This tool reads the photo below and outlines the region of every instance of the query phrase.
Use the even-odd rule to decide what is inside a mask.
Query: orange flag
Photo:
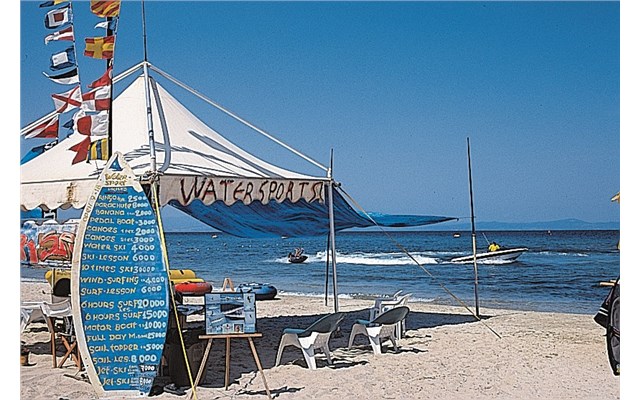
[[[98,59],[108,59],[113,58],[115,40],[115,36],[105,36],[107,37],[102,37],[86,38],[85,41],[86,47],[83,55],[90,57]]]
[[[119,15],[120,10],[120,6],[121,0],[111,0],[101,1],[91,0],[90,4],[90,8],[93,13],[100,17],[115,17]]]

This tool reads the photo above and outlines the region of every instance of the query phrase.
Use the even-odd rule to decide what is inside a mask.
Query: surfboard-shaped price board
[[[84,209],[78,229],[72,265],[72,305],[78,345],[90,381],[99,396],[128,398],[148,395],[159,369],[167,328],[169,313],[168,275],[162,252],[159,229],[155,214],[140,184],[121,153],[115,153],[107,163]]]

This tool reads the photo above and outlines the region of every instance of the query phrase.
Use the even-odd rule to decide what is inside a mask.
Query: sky
[[[621,135],[620,58],[620,3],[614,2],[196,2],[145,1],[148,60],[167,73],[322,164],[328,165],[333,150],[334,177],[365,210],[396,214],[425,214],[469,218],[470,212],[467,143],[470,139],[475,214],[478,221],[531,222],[573,218],[591,222],[620,221],[620,207],[609,199],[620,190]],[[40,1],[20,2],[20,128],[54,109],[50,95],[67,89],[44,78],[53,52],[61,51],[68,42],[44,43],[43,38],[54,30],[44,28],[44,15],[50,8],[39,8]],[[280,149],[257,134],[225,121],[222,114],[158,76],[158,81],[202,119],[240,145],[268,161],[301,172],[323,175],[322,171]],[[143,60],[141,2],[124,1],[117,34],[114,66],[116,75]],[[81,79],[85,85],[101,76],[105,62],[82,56],[84,38],[102,34],[92,26],[101,19],[89,12],[89,2],[73,2],[76,49]],[[42,141],[20,140],[21,155]],[[125,87],[115,87],[116,96]]]

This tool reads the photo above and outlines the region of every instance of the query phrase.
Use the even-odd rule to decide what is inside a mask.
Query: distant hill
[[[521,223],[512,223],[492,221],[487,222],[481,221],[476,221],[476,230],[500,230],[504,231],[515,230],[601,230],[620,230],[620,222],[599,222],[593,223],[575,219],[564,219],[562,220]],[[471,229],[469,220],[462,223],[457,222],[437,224],[430,227],[424,228],[429,230],[450,231],[468,231]]]

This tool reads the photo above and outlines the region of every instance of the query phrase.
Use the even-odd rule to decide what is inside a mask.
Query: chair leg
[[[331,365],[332,365],[332,361],[328,344],[327,342],[323,347],[323,352],[325,353],[327,360],[328,364]]]
[[[369,336],[369,340],[373,350],[375,356],[376,355],[380,355],[381,353],[381,345],[379,336]]]
[[[312,345],[311,347],[307,348],[302,348],[303,355],[310,370],[315,370],[316,368],[315,351]]]
[[[365,329],[363,325],[358,324],[354,324],[351,331],[348,347],[348,349],[351,349],[352,345],[355,338],[358,334],[362,334],[366,335],[366,327]]]
[[[285,346],[285,338],[284,335],[281,339],[277,355],[275,365],[273,366],[277,366],[280,364],[281,358],[282,353]]]
[[[57,366],[58,368],[62,368],[67,359],[71,358],[71,359],[79,369],[82,369],[82,362],[79,354],[79,350],[77,345],[78,341],[73,339],[67,340],[66,336],[60,336],[62,342],[66,349],[66,352],[63,357],[59,362]]]
[[[398,349],[397,345],[396,340],[393,334],[389,337],[389,338],[393,345],[395,353],[396,351],[397,353]]]
[[[352,329],[350,336],[348,344],[348,349],[351,349],[354,339],[355,335],[356,337],[356,332],[353,330]]]
[[[61,340],[63,344],[66,349],[66,351],[63,357],[60,361],[57,366],[58,368],[62,368],[62,367],[67,359],[71,356],[72,356],[74,351],[77,346],[77,342],[70,344],[68,340],[63,336],[60,336]]]
[[[54,319],[50,317],[46,317],[46,322],[48,329],[50,333],[51,351],[52,357],[52,363],[53,369],[57,367],[56,344],[55,321]]]

